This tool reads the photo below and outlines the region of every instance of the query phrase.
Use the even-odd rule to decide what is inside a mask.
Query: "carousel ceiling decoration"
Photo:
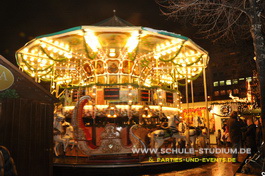
[[[179,81],[196,79],[207,65],[209,60],[208,53],[188,38],[177,34],[144,27],[128,26],[81,26],[62,31],[37,37],[29,42],[23,47],[17,51],[16,56],[19,67],[37,81],[50,81],[52,89],[59,85],[64,87],[68,87],[98,85],[110,85],[135,84],[141,86],[152,87],[156,86],[160,87],[167,86],[173,89],[177,86]]]

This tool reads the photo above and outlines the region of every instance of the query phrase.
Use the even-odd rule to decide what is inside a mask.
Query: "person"
[[[8,176],[16,176],[18,175],[16,167],[13,159],[10,154],[9,150],[5,147],[4,146],[0,146],[0,157],[1,161],[0,162],[0,166],[4,167],[2,168],[0,167],[1,171],[0,169],[0,175],[3,176],[1,175]]]
[[[241,142],[241,148],[245,148],[246,146],[245,147],[246,141],[245,143],[246,137],[246,133],[245,132],[247,128],[247,124],[246,124],[245,120],[242,120],[245,119],[246,118],[242,117],[243,118],[243,119],[240,118],[238,118],[238,120],[241,126],[241,131],[242,135]]]
[[[262,140],[262,129],[261,122],[261,118],[257,118],[259,119],[256,119],[255,123],[256,127],[256,146],[259,148],[261,146]]]
[[[221,131],[222,130],[218,129],[218,133],[216,138],[217,146],[221,146]]]
[[[252,156],[257,152],[256,139],[256,127],[254,123],[253,124],[253,120],[252,118],[248,118],[247,121],[247,128],[245,134],[245,143],[246,147],[251,149],[251,156]]]
[[[236,150],[237,152],[233,152],[232,157],[233,158],[235,159],[235,163],[238,162],[238,152],[240,150],[242,135],[241,129],[241,125],[237,118],[238,116],[237,112],[235,111],[234,110],[231,114],[229,119],[228,120],[227,125],[231,142],[232,143],[232,147],[233,151]]]
[[[224,146],[227,147],[229,147],[231,142],[229,134],[228,127],[227,125],[224,125],[223,130],[224,130],[222,138]]]

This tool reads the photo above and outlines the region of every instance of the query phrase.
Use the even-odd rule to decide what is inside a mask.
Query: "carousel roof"
[[[113,17],[109,18],[93,25],[98,26],[135,26],[130,23],[120,18],[115,15]]]
[[[88,86],[96,84],[135,84],[149,87],[154,86],[166,86],[174,89],[178,84],[180,80],[188,79],[189,80],[196,79],[207,65],[209,60],[207,52],[187,37],[177,34],[161,30],[157,30],[145,27],[137,26],[129,26],[129,23],[115,16],[94,26],[80,26],[50,34],[39,36],[29,42],[23,47],[17,51],[16,56],[19,67],[37,80],[51,81],[54,88],[55,84],[68,87],[75,86]]]

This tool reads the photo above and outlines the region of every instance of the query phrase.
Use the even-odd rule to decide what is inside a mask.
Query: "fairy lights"
[[[89,31],[87,31],[85,37],[86,43],[90,46],[93,51],[93,52],[97,52],[101,45],[100,44],[98,40],[98,39],[93,32]]]
[[[150,88],[157,87],[170,86],[170,89],[177,89],[178,81],[187,78],[190,80],[197,78],[205,67],[208,62],[207,52],[203,50],[191,41],[183,37],[168,35],[163,35],[150,30],[146,30],[136,27],[115,27],[112,28],[87,26],[82,29],[62,33],[47,35],[44,37],[39,37],[29,42],[16,53],[17,61],[22,70],[32,76],[44,81],[51,81],[51,90],[58,85],[65,87],[82,86],[89,86],[92,84],[101,84],[105,85],[110,84],[136,84]]]
[[[135,49],[138,44],[139,40],[139,32],[137,31],[133,31],[131,34],[131,36],[128,40],[126,46],[128,49],[127,49],[129,53],[130,53]]]

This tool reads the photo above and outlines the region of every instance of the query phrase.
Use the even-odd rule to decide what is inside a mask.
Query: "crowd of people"
[[[241,119],[236,111],[235,111],[231,113],[230,117],[227,122],[222,128],[223,132],[223,134],[221,134],[221,129],[218,130],[217,137],[217,145],[220,146],[233,147],[231,148],[239,150],[239,148],[249,148],[251,149],[251,153],[250,155],[252,156],[257,152],[258,148],[261,144],[261,119],[259,118],[253,119],[253,117],[249,117],[244,119],[245,120]],[[236,162],[238,162],[237,157],[238,159],[237,153],[233,153],[231,157],[236,159]]]

